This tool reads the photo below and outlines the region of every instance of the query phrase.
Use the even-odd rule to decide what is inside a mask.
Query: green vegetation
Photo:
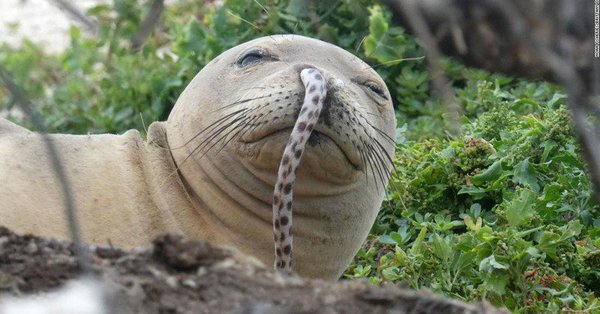
[[[368,1],[318,1],[307,6],[302,0],[275,1],[229,0],[221,7],[184,1],[166,10],[161,25],[140,52],[132,52],[129,43],[149,6],[146,2],[115,0],[116,15],[110,6],[99,6],[88,11],[101,22],[101,35],[96,39],[85,38],[76,28],[71,31],[72,46],[59,55],[48,55],[35,45],[26,41],[21,48],[0,47],[0,62],[8,68],[33,102],[40,105],[44,121],[52,131],[77,133],[98,132],[121,132],[129,128],[144,129],[144,123],[166,118],[178,95],[197,71],[219,53],[241,42],[263,35],[282,33],[304,34],[334,43],[354,53],[372,65],[386,81],[394,99],[398,120],[396,165],[388,195],[369,239],[345,274],[346,278],[366,278],[372,282],[403,282],[414,288],[425,288],[462,300],[485,299],[519,313],[554,313],[559,312],[600,313],[600,302],[595,297],[600,290],[600,208],[594,199],[564,105],[565,96],[560,89],[547,83],[522,81],[463,67],[452,60],[444,60],[444,68],[454,87],[465,114],[461,122],[464,133],[454,137],[446,134],[445,110],[439,99],[432,94],[421,51],[403,29],[390,24],[390,14],[385,8]],[[0,88],[0,109],[12,108],[13,104],[6,91]]]

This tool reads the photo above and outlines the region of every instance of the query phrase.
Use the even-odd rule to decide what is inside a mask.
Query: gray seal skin
[[[273,191],[282,154],[303,101],[304,89],[299,72],[308,67],[318,67],[327,83],[327,94],[319,120],[310,137],[299,168],[294,188],[294,270],[302,276],[337,279],[350,262],[369,232],[384,196],[384,187],[392,167],[396,121],[389,92],[378,74],[358,58],[338,47],[321,41],[296,35],[280,35],[259,38],[235,47],[221,54],[204,67],[189,84],[180,96],[167,121],[152,123],[145,141],[135,129],[120,135],[51,135],[72,186],[83,238],[86,242],[112,244],[124,247],[147,246],[155,236],[166,233],[182,234],[190,238],[234,247],[272,266],[274,260],[272,214]],[[68,231],[64,214],[62,190],[52,171],[45,147],[39,135],[0,118],[0,223],[18,232],[68,239]]]

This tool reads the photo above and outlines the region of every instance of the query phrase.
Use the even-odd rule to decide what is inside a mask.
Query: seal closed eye
[[[316,124],[311,125],[313,142],[303,148],[301,164],[294,170],[293,204],[294,270],[305,277],[339,278],[368,234],[383,198],[394,150],[395,117],[387,88],[379,76],[366,64],[345,50],[321,41],[296,35],[281,35],[261,38],[237,46],[223,53],[202,69],[181,94],[167,121],[152,123],[145,142],[135,130],[119,135],[52,135],[73,187],[83,238],[89,242],[104,242],[109,239],[115,245],[129,247],[148,245],[153,237],[166,233],[179,233],[191,238],[233,246],[270,264],[274,264],[273,241],[273,197],[284,149],[299,116],[310,115],[309,111],[301,112],[307,94],[313,93],[303,83],[300,75],[303,69],[314,68],[319,70],[326,93]],[[49,168],[43,145],[37,134],[30,132],[12,132],[13,128],[0,128],[0,151],[0,180],[10,178],[11,184],[0,189],[0,215],[2,223],[16,231],[66,238],[68,234],[62,209],[60,189]],[[292,222],[281,217],[277,223],[288,225]]]
[[[270,55],[266,51],[259,49],[253,49],[243,54],[243,55],[237,62],[238,67],[243,68],[258,62],[263,61],[273,61],[277,59]]]

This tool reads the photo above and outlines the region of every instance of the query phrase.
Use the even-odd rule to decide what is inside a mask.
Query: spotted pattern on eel
[[[300,76],[305,88],[305,96],[300,112],[285,148],[279,168],[273,196],[273,223],[275,250],[275,259],[274,268],[286,272],[292,272],[292,249],[293,245],[292,226],[293,187],[296,177],[296,173],[307,142],[318,120],[326,94],[325,80],[321,72],[315,67],[301,70]]]

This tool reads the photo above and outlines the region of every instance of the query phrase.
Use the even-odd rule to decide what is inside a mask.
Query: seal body
[[[200,236],[196,229],[209,224],[193,211],[180,181],[174,174],[176,170],[167,147],[163,123],[158,122],[150,125],[147,143],[143,141],[137,131],[129,131],[122,135],[71,135],[53,134],[50,138],[58,151],[71,185],[79,222],[86,242],[97,243],[110,243],[128,248],[148,245],[155,236],[166,233],[182,233],[197,239],[210,239],[211,235],[208,229]],[[0,224],[19,232],[68,239],[67,221],[63,208],[63,190],[55,176],[41,136],[0,119],[0,179],[3,183],[0,189]]]
[[[119,135],[51,135],[70,180],[84,240],[90,242],[110,242],[118,246],[131,247],[148,245],[153,236],[165,233],[178,233],[193,239],[204,240],[235,247],[262,260],[268,265],[274,263],[272,213],[273,192],[284,148],[300,111],[305,92],[299,73],[308,67],[317,68],[323,75],[327,93],[319,119],[307,143],[294,185],[294,270],[304,276],[338,279],[368,234],[384,196],[384,186],[390,171],[394,147],[395,118],[388,91],[380,77],[366,64],[348,52],[324,42],[296,35],[283,35],[260,38],[235,47],[221,54],[202,69],[181,94],[167,121],[152,123],[145,142],[135,130]],[[44,146],[39,135],[0,120],[0,180],[7,182],[0,190],[0,224],[18,231],[62,238],[69,238],[62,205],[62,191],[50,167]]]

